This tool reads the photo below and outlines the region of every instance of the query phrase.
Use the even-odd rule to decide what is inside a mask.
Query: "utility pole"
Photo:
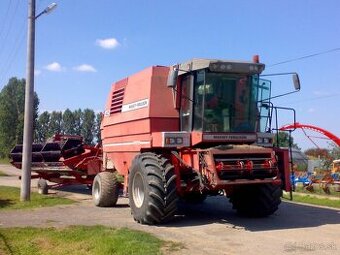
[[[32,148],[33,136],[33,121],[34,87],[34,73],[35,39],[35,10],[36,0],[28,0],[28,22],[27,45],[27,58],[26,75],[25,100],[24,123],[23,145],[22,172],[21,186],[20,201],[30,201],[31,175]]]

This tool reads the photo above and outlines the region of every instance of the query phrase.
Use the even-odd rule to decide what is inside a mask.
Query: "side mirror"
[[[299,77],[297,73],[296,73],[292,75],[293,82],[295,90],[298,91],[299,91],[301,87],[300,86],[300,82]]]
[[[176,87],[178,76],[178,67],[176,66],[169,70],[169,71],[167,83],[167,86],[172,88]]]

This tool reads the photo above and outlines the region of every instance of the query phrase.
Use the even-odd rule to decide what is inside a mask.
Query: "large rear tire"
[[[119,187],[116,175],[114,173],[110,172],[101,172],[96,175],[96,176],[93,181],[92,190],[92,197],[95,205],[101,207],[110,207],[116,205],[118,199],[119,193]]]
[[[269,184],[263,184],[259,185],[246,185],[238,187],[233,193],[230,197],[230,201],[233,205],[233,209],[237,209],[237,213],[243,216],[254,217],[263,217],[268,216],[274,213],[278,208],[278,206],[281,202],[282,191],[280,187],[275,185]]]
[[[129,202],[131,209],[131,213],[136,221],[142,224],[150,224],[148,225],[163,223],[167,222],[172,219],[177,209],[177,201],[178,199],[176,191],[176,177],[173,166],[168,159],[153,153],[142,153],[136,157],[132,163],[131,170],[129,174],[129,184],[128,188],[129,194]]]

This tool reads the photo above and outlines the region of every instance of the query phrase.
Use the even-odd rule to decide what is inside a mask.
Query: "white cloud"
[[[97,45],[105,49],[113,49],[119,46],[120,44],[117,39],[113,38],[109,38],[105,39],[97,39],[96,42]]]
[[[78,66],[77,66],[73,68],[75,70],[81,72],[97,72],[97,70],[92,66],[87,64],[83,64]]]
[[[41,70],[37,69],[34,70],[34,75],[37,76],[39,76],[41,74]]]
[[[60,72],[65,69],[57,62],[53,62],[53,63],[46,65],[44,68],[50,71],[55,72]]]
[[[313,108],[309,108],[308,111],[310,113],[314,113],[315,111],[315,109]]]

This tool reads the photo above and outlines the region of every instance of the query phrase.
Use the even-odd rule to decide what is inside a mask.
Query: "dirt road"
[[[98,208],[92,205],[89,191],[82,187],[75,187],[61,194],[70,194],[80,202],[69,206],[62,206],[24,211],[16,211],[0,212],[0,227],[25,226],[40,226],[45,227],[54,226],[59,227],[71,225],[100,225],[132,228],[150,232],[163,239],[182,242],[186,247],[180,254],[305,254],[340,254],[340,210],[329,209],[283,202],[277,212],[268,218],[258,219],[241,218],[237,216],[225,197],[213,197],[208,199],[201,205],[180,205],[180,212],[173,222],[164,226],[146,226],[135,223],[131,217],[127,199],[120,199],[117,208]],[[0,185],[4,185],[8,182],[14,185],[16,177],[0,177]],[[4,171],[6,167],[0,166],[0,170]]]

